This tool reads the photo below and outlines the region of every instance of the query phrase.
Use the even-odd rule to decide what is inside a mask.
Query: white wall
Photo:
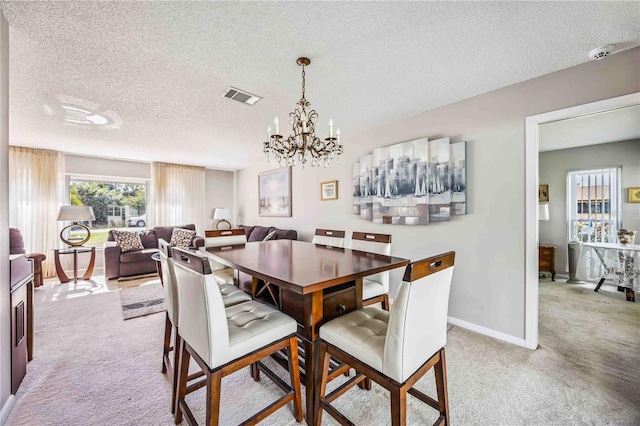
[[[541,152],[539,158],[539,175],[541,184],[548,184],[550,197],[549,207],[550,211],[550,220],[539,222],[539,239],[541,244],[551,244],[556,246],[556,271],[560,273],[568,272],[567,255],[566,224],[566,176],[568,171],[589,169],[603,167],[622,166],[622,226],[628,229],[640,231],[640,204],[632,203],[627,203],[627,187],[640,187],[640,139],[622,142],[610,143],[553,151]]]
[[[228,221],[234,226],[238,224],[233,219],[235,214],[234,207],[234,172],[209,169],[206,169],[206,223],[207,229],[215,229],[218,220],[212,219],[214,208],[230,208],[232,219]]]
[[[343,229],[349,231],[362,230],[393,234],[392,254],[415,260],[450,250],[456,250],[456,266],[450,301],[449,316],[515,339],[524,339],[525,285],[525,256],[524,246],[525,224],[525,153],[524,131],[525,117],[640,91],[640,48],[610,56],[606,60],[587,63],[485,94],[412,117],[358,133],[342,132],[345,152],[339,166],[334,164],[325,169],[294,167],[292,179],[293,218],[259,218],[257,208],[257,174],[275,167],[264,162],[238,172],[236,190],[238,213],[247,225],[270,225],[299,231],[299,239],[310,240],[315,227]],[[467,140],[468,215],[455,217],[449,223],[437,223],[421,227],[375,225],[351,215],[351,163],[376,148],[425,136],[431,139],[449,136],[452,142]],[[319,189],[320,181],[339,179],[339,199],[335,201],[320,201]],[[399,281],[401,275],[399,270],[392,277],[392,281]]]
[[[8,236],[9,222],[8,196],[9,192],[8,177],[8,145],[9,105],[9,27],[4,15],[0,12],[0,230],[0,356],[0,424],[4,424],[12,405],[11,386],[11,347],[10,310],[9,253],[9,240]]]

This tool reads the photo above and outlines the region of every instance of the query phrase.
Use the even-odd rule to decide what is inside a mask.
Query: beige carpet
[[[450,328],[447,347],[451,419],[453,425],[640,425],[640,303],[625,302],[623,295],[610,286],[594,294],[592,287],[543,282],[540,291],[540,349],[532,351],[454,327]],[[127,321],[122,320],[117,284],[106,284],[97,277],[93,282],[61,285],[48,283],[36,290],[36,327],[34,357],[6,425],[173,425],[169,409],[170,384],[167,377],[160,372],[164,316],[160,314],[144,316]],[[223,380],[221,425],[235,425],[279,395],[279,389],[267,379],[255,384],[246,371],[241,371]],[[369,392],[354,388],[335,402],[358,425],[389,425],[389,398],[385,390],[375,385]],[[408,396],[408,425],[432,424],[436,412]],[[266,425],[295,425],[290,407],[285,407],[262,423]],[[435,394],[431,373],[417,385],[428,393]],[[187,397],[194,406],[204,407],[204,394],[202,390]],[[195,414],[202,423],[204,410],[199,407]],[[337,425],[325,415],[324,425]]]

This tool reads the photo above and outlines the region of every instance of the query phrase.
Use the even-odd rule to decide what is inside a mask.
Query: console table
[[[65,272],[60,262],[60,255],[73,254],[73,273],[74,283],[78,282],[78,253],[91,253],[90,262],[85,272],[82,277],[83,280],[87,280],[91,278],[95,264],[95,246],[81,246],[79,247],[71,247],[64,249],[54,249],[54,255],[56,271],[57,274],[61,283],[66,283],[70,281],[70,279]]]
[[[635,295],[634,291],[640,290],[640,245],[626,245],[615,243],[584,243],[582,244],[586,249],[582,249],[580,268],[589,261],[589,256],[587,250],[592,250],[601,264],[600,279],[594,290],[596,293],[600,288],[609,274],[613,274],[617,276],[618,286],[618,291],[624,291],[626,296],[627,301],[631,301],[635,302]]]

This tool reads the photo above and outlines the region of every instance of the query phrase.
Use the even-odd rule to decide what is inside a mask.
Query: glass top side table
[[[54,256],[56,272],[61,283],[66,283],[70,281],[70,279],[62,267],[60,260],[60,256],[63,255],[73,254],[73,275],[74,283],[78,282],[78,253],[91,253],[89,264],[85,272],[82,277],[82,280],[87,280],[91,278],[95,264],[95,246],[80,246],[78,247],[70,247],[62,249],[54,249]]]

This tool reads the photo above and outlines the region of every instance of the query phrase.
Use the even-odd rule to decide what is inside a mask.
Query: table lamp
[[[216,229],[230,229],[231,225],[229,221],[227,220],[231,218],[231,216],[230,209],[226,208],[217,208],[214,210],[214,214],[213,218],[219,220],[216,226]],[[221,223],[226,223],[226,227],[221,228]]]
[[[91,221],[95,220],[94,212],[93,212],[92,207],[86,206],[75,206],[67,205],[62,207],[61,205],[58,216],[57,221],[70,221],[73,223],[63,228],[60,234],[60,239],[66,244],[72,247],[79,247],[89,241],[91,233],[89,228],[83,224],[77,223],[80,221]],[[66,230],[73,227],[80,227],[85,229],[87,233],[86,237],[70,237],[67,240],[64,236]]]

